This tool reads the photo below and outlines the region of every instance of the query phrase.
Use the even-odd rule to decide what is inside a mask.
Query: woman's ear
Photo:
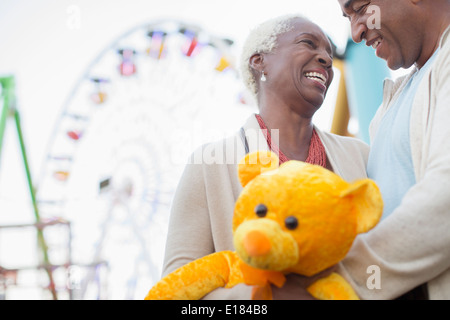
[[[250,67],[258,74],[261,73],[264,69],[264,55],[260,53],[254,53],[249,59],[249,63]]]

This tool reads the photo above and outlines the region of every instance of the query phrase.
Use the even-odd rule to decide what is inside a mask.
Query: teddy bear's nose
[[[255,230],[247,233],[243,240],[243,244],[246,251],[249,256],[261,256],[267,254],[271,249],[271,244],[269,240],[265,234],[259,231]]]

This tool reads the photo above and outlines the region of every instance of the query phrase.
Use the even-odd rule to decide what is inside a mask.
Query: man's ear
[[[343,198],[351,198],[351,199],[356,207],[357,213],[357,233],[363,233],[368,231],[374,227],[379,221],[383,212],[383,202],[381,193],[378,187],[372,179],[363,179],[353,183],[339,195]]]
[[[242,186],[244,187],[252,180],[257,176],[265,172],[277,169],[279,165],[279,160],[278,156],[274,153],[270,151],[257,151],[248,154],[242,159],[238,165],[238,175]]]

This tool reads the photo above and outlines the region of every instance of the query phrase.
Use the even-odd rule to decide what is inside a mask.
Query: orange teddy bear
[[[235,205],[233,221],[233,232],[235,251],[221,251],[196,260],[176,270],[159,281],[149,292],[145,299],[149,300],[174,299],[199,299],[216,288],[223,287],[229,288],[242,282],[254,286],[253,299],[271,299],[271,284],[281,287],[285,281],[285,274],[292,273],[308,276],[314,275],[336,264],[345,257],[357,234],[366,232],[377,224],[382,214],[383,204],[380,192],[375,183],[369,179],[360,180],[350,184],[329,170],[299,161],[289,161],[278,167],[279,159],[275,154],[269,151],[261,151],[248,154],[239,164],[238,169],[239,178],[244,188]],[[318,299],[335,300],[358,299],[356,294],[344,278],[332,272],[329,276],[320,279],[307,288],[311,295]]]

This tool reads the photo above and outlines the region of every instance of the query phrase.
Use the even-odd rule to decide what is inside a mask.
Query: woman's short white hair
[[[275,18],[262,23],[252,30],[250,32],[243,46],[241,57],[240,69],[242,78],[246,86],[254,96],[257,94],[257,86],[255,77],[250,66],[249,60],[251,56],[257,53],[270,53],[276,48],[277,38],[279,35],[289,31],[293,28],[291,21],[298,18],[308,20],[304,16],[297,14],[293,14],[289,15],[286,15]]]

